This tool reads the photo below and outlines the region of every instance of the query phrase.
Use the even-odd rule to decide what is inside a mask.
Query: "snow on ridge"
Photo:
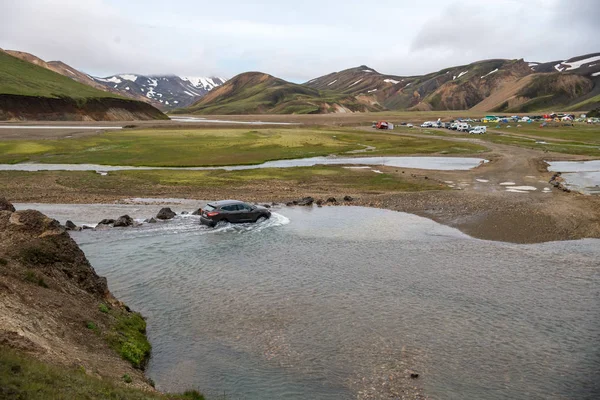
[[[122,74],[118,76],[121,78],[132,82],[136,82],[136,81],[138,77],[137,75],[129,74]]]
[[[529,67],[533,67],[539,65],[539,63],[537,62],[529,62],[528,65]]]
[[[391,79],[384,79],[384,82],[389,83],[391,83],[395,85],[396,84],[400,83],[400,81],[398,81]]]
[[[496,68],[496,69],[490,72],[483,76],[481,76],[481,80],[482,79],[498,71],[498,68]]]
[[[567,66],[566,71],[577,69],[586,64],[588,64],[596,61],[600,61],[600,56],[596,56],[585,59],[571,62],[563,61],[563,65]]]
[[[453,80],[458,79],[459,79],[464,75],[468,73],[470,71],[466,71],[459,73],[459,75],[454,77]]]
[[[600,76],[600,72],[595,72],[597,73],[592,73],[591,76],[596,77],[596,76]]]
[[[333,81],[328,84],[328,86],[329,86],[337,82],[337,79]]]
[[[379,89],[375,88],[377,89],[369,90],[368,93],[372,93],[377,91]]]
[[[564,68],[562,70],[561,67],[561,63],[557,64],[553,67],[559,72],[563,72]]]
[[[362,70],[362,72],[371,73],[375,72],[374,71],[366,69],[364,70]]]
[[[350,87],[351,87],[357,84],[363,80],[362,78],[360,79],[349,86]]]

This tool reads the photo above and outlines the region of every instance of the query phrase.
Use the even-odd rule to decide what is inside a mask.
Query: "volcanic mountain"
[[[501,59],[484,60],[419,76],[387,75],[365,65],[315,78],[301,85],[295,84],[261,73],[248,73],[239,75],[222,87],[206,96],[186,109],[174,111],[208,114],[289,113],[324,113],[395,110],[469,110],[503,112],[526,112],[549,109],[583,111],[597,107],[600,103],[600,52],[555,62],[543,63]]]
[[[301,114],[318,113],[379,111],[384,108],[367,102],[363,102],[356,96],[341,93],[321,91],[304,85],[294,84],[261,72],[248,72],[236,76],[189,107],[175,112],[182,113],[211,114],[259,114],[263,113],[286,114]]]
[[[125,96],[145,99],[147,101],[151,101],[163,110],[169,110],[180,107],[185,107],[195,102],[213,89],[222,85],[227,79],[216,77],[181,77],[173,75],[154,75],[148,76],[133,74],[121,74],[103,78],[93,77],[94,82],[104,87],[104,90],[115,91]]]

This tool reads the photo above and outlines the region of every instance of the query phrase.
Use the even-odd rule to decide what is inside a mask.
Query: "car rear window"
[[[204,209],[204,210],[208,212],[212,211],[216,209],[213,205],[209,204],[208,203]]]

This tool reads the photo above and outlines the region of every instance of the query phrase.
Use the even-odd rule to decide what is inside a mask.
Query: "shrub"
[[[48,286],[44,280],[43,277],[39,276],[34,272],[29,270],[30,271],[26,271],[25,275],[24,280],[38,285],[39,286],[44,288],[48,288]]]
[[[99,307],[99,311],[103,313],[108,313],[109,311],[109,309],[107,305],[103,303],[100,303]]]
[[[9,263],[8,262],[6,259],[2,258],[0,258],[0,264],[1,266],[5,266]]]
[[[146,322],[140,314],[136,313],[116,314],[117,322],[112,331],[108,334],[107,339],[110,345],[120,354],[122,358],[130,362],[136,368],[143,369],[148,358],[150,356],[151,346],[146,337]]]
[[[126,383],[130,383],[132,382],[132,378],[128,374],[124,374],[122,377],[123,381]]]

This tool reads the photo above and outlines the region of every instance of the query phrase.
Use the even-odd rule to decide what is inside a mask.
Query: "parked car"
[[[468,132],[471,134],[485,134],[487,131],[487,127],[483,126],[476,126]]]
[[[259,218],[270,218],[271,212],[267,209],[263,207],[250,205],[241,201],[235,200],[223,200],[215,202],[209,203],[202,211],[200,218],[201,224],[213,227],[222,221],[226,222],[235,223],[256,222]]]

